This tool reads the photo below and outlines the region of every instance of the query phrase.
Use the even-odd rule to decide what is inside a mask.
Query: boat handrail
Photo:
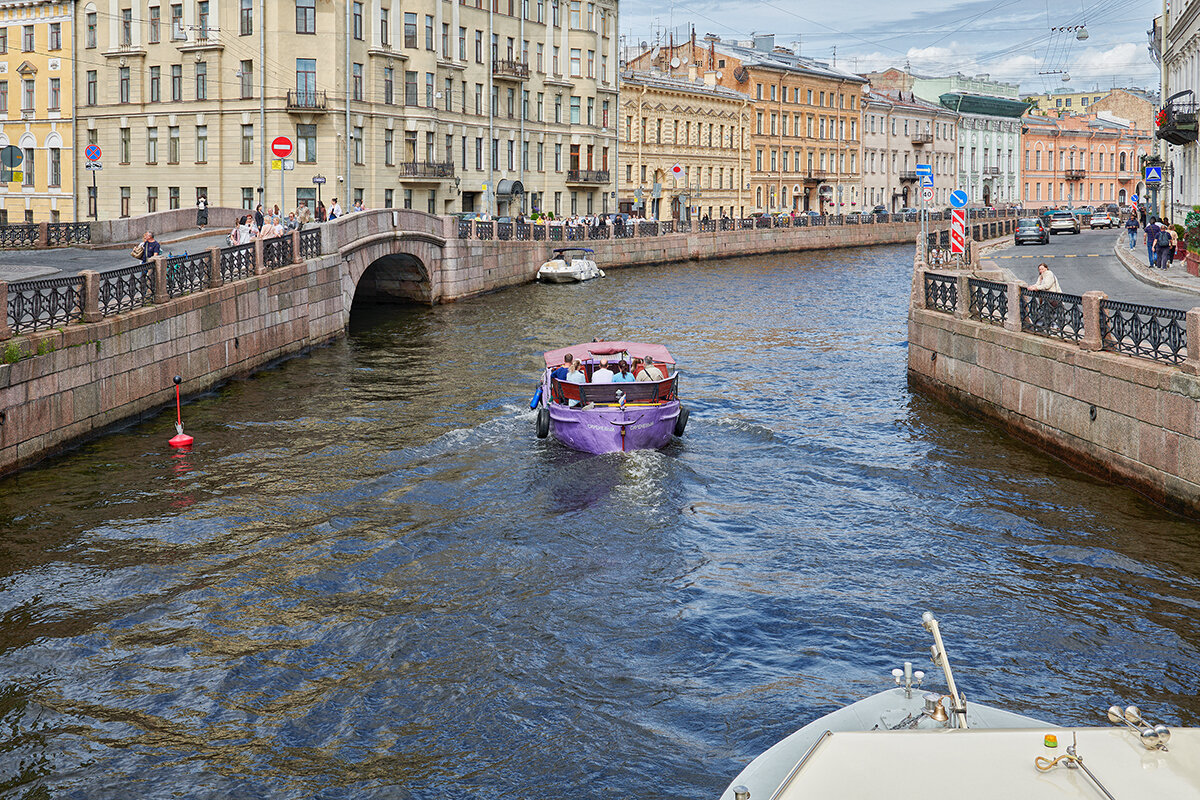
[[[827,739],[831,737],[833,732],[827,729],[808,749],[791,770],[772,795],[770,800],[778,800],[794,778],[798,774],[822,743]]]
[[[616,404],[618,400],[616,394],[617,390],[624,390],[627,403],[653,402],[658,403],[667,402],[677,398],[678,374],[659,381],[646,381],[603,383],[585,383],[579,384],[551,378],[551,398],[562,405],[572,400],[584,403]]]

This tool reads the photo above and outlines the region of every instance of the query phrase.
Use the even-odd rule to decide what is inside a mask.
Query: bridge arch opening
[[[406,253],[390,253],[377,258],[368,264],[357,283],[352,302],[352,308],[362,305],[415,304],[429,305],[432,300],[431,283],[428,268],[417,256]]]

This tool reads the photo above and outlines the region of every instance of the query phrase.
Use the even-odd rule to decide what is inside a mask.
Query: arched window
[[[762,207],[762,188],[760,185],[756,190],[756,205],[760,210]]]
[[[1119,162],[1121,171],[1126,171],[1127,167],[1127,155],[1125,152],[1121,152]]]

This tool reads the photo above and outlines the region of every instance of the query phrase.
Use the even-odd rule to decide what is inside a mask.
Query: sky
[[[667,38],[672,29],[681,37],[693,25],[698,39],[711,32],[727,39],[748,38],[752,32],[776,34],[776,44],[794,48],[798,41],[801,54],[856,72],[908,66],[915,73],[931,75],[988,73],[992,78],[1020,83],[1023,95],[1065,89],[1077,91],[1133,86],[1158,90],[1159,73],[1147,50],[1147,33],[1162,7],[1161,0],[886,0],[826,0],[825,4],[785,0],[625,0],[619,6],[619,26],[628,46]],[[1085,26],[1089,37],[1079,41],[1076,28]]]

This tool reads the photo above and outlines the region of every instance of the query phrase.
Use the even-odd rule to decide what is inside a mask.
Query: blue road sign
[[[921,183],[922,187],[933,187],[933,180],[932,176],[928,175],[922,175],[921,178]]]
[[[919,176],[932,176],[932,165],[928,164],[916,164],[916,174]]]
[[[1162,183],[1162,168],[1157,166],[1150,166],[1145,168],[1145,183]]]
[[[101,157],[101,148],[95,144],[89,144],[85,149],[85,156],[88,161],[98,161]]]
[[[1130,202],[1135,204],[1138,202],[1139,198],[1140,197],[1136,194],[1132,194]]]
[[[955,190],[950,195],[950,202],[953,208],[961,208],[965,207],[968,201],[968,197],[965,191],[961,190]]]

